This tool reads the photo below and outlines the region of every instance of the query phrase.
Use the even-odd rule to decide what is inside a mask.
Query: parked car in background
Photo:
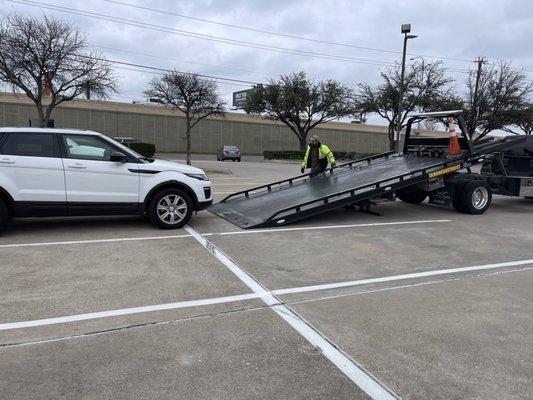
[[[237,160],[239,163],[241,160],[241,153],[238,147],[236,146],[224,146],[218,150],[217,155],[217,161],[231,160],[233,161]]]
[[[137,142],[137,139],[132,137],[114,137],[113,139],[118,142],[122,144],[126,144],[127,145],[129,143]]]
[[[181,164],[145,158],[127,147],[97,132],[61,129],[21,128],[0,128],[0,231],[5,227],[10,218],[100,215],[148,215],[152,223],[164,229],[180,228],[187,223],[194,211],[203,210],[212,204],[212,193],[211,182],[201,169]]]

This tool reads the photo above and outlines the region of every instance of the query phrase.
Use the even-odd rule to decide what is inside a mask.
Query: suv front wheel
[[[148,214],[151,222],[163,229],[175,229],[183,227],[191,218],[193,210],[193,203],[189,195],[180,189],[171,188],[160,191],[154,196],[150,203],[148,210]]]
[[[8,222],[10,217],[9,212],[5,204],[1,198],[0,201],[0,231],[2,231],[6,226]]]

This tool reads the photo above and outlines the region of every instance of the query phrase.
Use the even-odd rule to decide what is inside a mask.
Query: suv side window
[[[62,134],[62,140],[66,153],[66,158],[100,161],[109,161],[112,152],[117,150],[110,144],[98,137],[86,135],[76,135]]]
[[[54,157],[54,148],[55,134],[51,133],[10,133],[4,140],[0,149],[0,153],[4,155],[39,157]]]

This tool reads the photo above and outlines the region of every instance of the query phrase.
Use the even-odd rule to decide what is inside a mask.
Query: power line
[[[380,66],[392,66],[392,63],[378,60],[361,59],[332,54],[322,53],[304,50],[286,48],[239,40],[204,34],[167,27],[108,15],[75,9],[73,8],[40,3],[28,0],[5,0],[14,3],[46,9],[108,21],[148,29],[175,34],[182,36],[211,41],[245,47],[293,55],[303,56],[338,61]]]
[[[123,23],[129,25],[172,33],[176,33],[173,28],[160,27],[160,26],[114,17],[101,14],[77,10],[66,7],[47,5],[45,5],[28,0],[5,0],[16,3],[63,12],[114,22]],[[251,85],[257,84],[257,82],[246,81],[228,78],[219,77],[207,75],[197,74],[198,75],[217,80],[230,81],[250,84]],[[146,54],[147,53],[139,53],[123,50],[118,50],[136,54],[165,59],[169,59],[168,58]],[[464,70],[449,68],[443,68],[454,72],[468,72],[468,70]],[[379,66],[391,66],[394,64],[377,61]],[[352,59],[347,58],[339,59],[339,61],[347,61]],[[156,68],[154,67],[140,66],[144,68]],[[134,66],[139,66],[139,64],[130,64]],[[296,54],[299,55],[309,55],[307,54]],[[168,72],[169,70],[159,69]],[[308,53],[315,54],[311,52],[305,52]],[[353,61],[357,63],[361,61]],[[272,50],[270,49],[264,48],[267,50]],[[296,50],[294,50],[300,52],[302,51]],[[121,63],[118,60],[117,63]],[[252,72],[248,70],[247,72]]]
[[[401,51],[390,50],[370,47],[361,46],[350,44],[323,40],[319,39],[293,35],[284,33],[271,31],[239,25],[226,23],[195,17],[185,15],[165,10],[157,9],[149,7],[137,5],[115,0],[101,0],[106,2],[139,9],[150,11],[163,14],[176,16],[182,18],[203,22],[216,25],[228,27],[260,33],[300,40],[337,46],[352,48],[371,51],[395,54],[401,54]],[[429,58],[453,61],[470,62],[472,60],[437,56],[423,55],[412,53],[409,55],[419,56]]]
[[[161,73],[171,72],[175,72],[181,74],[190,75],[194,75],[219,81],[229,82],[233,83],[246,84],[245,86],[250,86],[260,84],[260,82],[256,82],[236,79],[203,74],[192,73],[157,67],[134,63],[127,62],[123,61],[97,57],[85,55],[78,55],[78,57],[91,59],[102,60],[106,61],[112,64],[115,64],[140,68],[141,68],[153,71],[157,71]]]
[[[200,34],[146,23],[97,13],[73,9],[68,7],[49,5],[44,5],[41,3],[36,3],[30,0],[5,0],[11,2],[73,14],[119,23],[169,33],[218,42],[265,50],[274,51],[294,55],[306,56],[331,60],[352,62],[371,65],[384,66],[392,66],[395,64],[376,60],[370,60],[356,59],[348,57],[298,50],[290,49],[247,42],[207,35]],[[461,71],[467,72],[466,69]]]
[[[264,73],[259,72],[251,70],[238,68],[219,65],[213,65],[202,63],[194,62],[183,60],[176,60],[170,57],[166,57],[150,54],[114,48],[106,46],[97,45],[93,45],[89,47],[105,49],[114,51],[121,52],[153,58],[156,58],[169,61],[188,64],[204,66],[213,68],[217,68],[237,71],[251,73],[261,75],[265,77],[270,78],[271,76]]]
[[[112,67],[116,69],[131,71],[151,74],[154,75],[161,75],[167,72],[172,72],[172,70],[164,69],[160,69],[155,67],[145,66],[139,66],[146,69],[130,68],[114,65]],[[250,85],[238,83],[230,82],[223,81],[219,80],[221,78],[211,78],[220,84],[237,86],[246,87],[250,87]],[[183,73],[186,74],[201,76],[203,75],[188,73]],[[118,63],[118,62],[110,60],[106,60],[112,63]],[[147,69],[158,69],[156,70],[145,70]],[[181,71],[177,73],[182,73]]]

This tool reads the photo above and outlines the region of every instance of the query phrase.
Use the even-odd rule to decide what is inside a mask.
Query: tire
[[[533,197],[531,196],[525,196],[525,199],[532,200],[533,200]]]
[[[469,214],[477,214],[475,215],[483,214],[490,206],[492,198],[492,192],[489,185],[485,180],[471,180],[466,182],[461,192],[460,199],[462,212]]]
[[[469,181],[467,180],[460,180],[455,183],[455,187],[453,193],[452,199],[451,200],[453,208],[458,212],[462,213],[466,212],[463,206],[462,195],[463,190],[465,186]]]
[[[239,162],[241,162],[241,158],[240,157],[236,160]]]
[[[183,227],[191,218],[193,210],[193,203],[189,195],[180,189],[174,188],[170,188],[161,191],[155,194],[150,203],[148,210],[148,214],[151,222],[159,227],[163,229],[175,229]]]
[[[4,230],[8,223],[10,218],[9,210],[8,209],[4,202],[0,199],[0,232]]]
[[[401,200],[406,203],[413,204],[419,204],[423,202],[427,198],[428,194],[427,192],[416,188],[408,188],[401,190],[397,191],[396,196]]]

